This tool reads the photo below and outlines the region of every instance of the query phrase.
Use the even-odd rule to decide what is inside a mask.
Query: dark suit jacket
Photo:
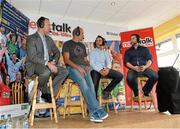
[[[40,64],[45,65],[44,54],[44,50],[42,41],[40,36],[37,31],[36,33],[33,34],[27,37],[27,53],[26,64],[25,64],[28,76],[32,76],[34,74],[34,70],[36,66],[36,64]],[[60,53],[57,47],[56,47],[54,42],[51,37],[47,36],[44,37],[46,37],[46,41],[49,55],[49,58],[51,55],[51,59],[53,56],[53,58],[57,63],[60,57]]]

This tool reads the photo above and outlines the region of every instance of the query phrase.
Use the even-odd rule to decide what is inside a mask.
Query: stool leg
[[[107,102],[106,104],[107,112],[109,112],[109,106]]]
[[[68,94],[70,82],[68,82],[68,84],[65,88],[65,92],[64,105],[64,110],[63,117],[65,120],[66,115],[67,105],[68,98],[69,92]]]
[[[88,116],[87,111],[87,107],[86,103],[84,104],[85,110],[84,108],[85,112],[85,116]]]
[[[141,83],[142,85],[140,78],[137,78],[138,82],[138,97],[139,107],[139,111],[141,111],[141,107],[142,103],[141,98],[142,95],[141,90]]]
[[[158,109],[156,103],[155,104],[155,99],[156,99],[154,95],[151,93],[152,98],[152,102],[155,110],[157,113]]]
[[[139,103],[139,111],[142,111],[142,106],[141,108],[142,104],[141,98],[140,95],[138,99]]]
[[[113,104],[115,113],[117,113],[116,105],[116,101],[114,97],[113,100]]]
[[[51,108],[50,110],[50,115],[52,121],[53,119],[53,113]]]
[[[71,104],[71,96],[73,83],[72,83],[69,85],[68,98],[67,102],[69,103],[70,102]],[[68,106],[68,118],[70,115],[70,106]]]
[[[117,111],[116,106],[114,101],[113,104],[115,113],[117,113]]]
[[[67,110],[68,108],[68,118],[70,115],[70,107],[68,106]]]
[[[51,96],[53,107],[53,112],[52,110],[54,118],[55,119],[55,123],[58,123],[57,116],[56,107],[56,103],[55,102],[53,90],[52,85],[52,78],[50,76],[49,80],[49,84],[50,88]]]
[[[99,96],[99,104],[101,108],[102,106],[102,96]]]
[[[81,106],[81,110],[83,118],[85,118],[84,107],[83,98],[81,97],[83,97],[80,91],[79,90],[80,100]]]
[[[132,97],[131,104],[131,111],[133,111],[133,106],[134,102]]]
[[[32,99],[33,99],[32,102],[32,107],[30,115],[30,126],[33,126],[34,122],[35,106],[36,104],[37,91],[38,83],[38,78],[36,78],[35,81],[34,85],[33,92],[34,93]]]
[[[72,83],[70,82],[69,81],[67,87],[64,88],[66,88],[65,91],[65,95],[64,108],[64,112],[63,117],[65,120],[66,113],[70,114],[69,113],[68,104],[70,94],[70,90]],[[68,113],[67,111],[68,109]]]
[[[65,96],[64,103],[64,110],[63,117],[65,120],[66,115],[67,105],[67,96]]]
[[[36,100],[33,100],[31,113],[30,116],[30,126],[33,126],[34,119],[35,109]],[[35,96],[36,98],[36,95]]]
[[[33,126],[34,119],[35,109],[36,102],[37,90],[36,93],[34,95],[32,103],[32,108],[30,116],[30,126]]]
[[[145,109],[147,109],[147,104],[146,106],[147,102],[146,100],[144,101]]]
[[[83,97],[84,108],[85,114],[86,117],[87,115],[87,105]]]
[[[67,97],[65,95],[64,102],[64,108],[63,117],[65,120],[66,114],[66,109],[67,101]]]
[[[130,94],[132,94],[131,99],[131,111],[133,111],[133,106],[134,102],[133,97],[133,93]]]

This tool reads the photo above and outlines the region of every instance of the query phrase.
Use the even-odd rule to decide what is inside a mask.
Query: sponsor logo
[[[153,39],[150,37],[145,37],[145,38],[140,40],[140,44],[147,47],[153,46]]]
[[[67,23],[63,23],[60,25],[61,24],[56,24],[54,21],[51,25],[51,30],[50,35],[57,36],[67,37],[71,37],[71,31],[72,33],[71,29],[71,25],[70,27]],[[37,25],[35,21],[30,21],[29,24],[29,28],[33,29],[37,29]]]
[[[53,21],[52,25],[52,29],[53,31],[64,32],[71,33],[71,26],[70,26],[66,23],[61,24],[63,25],[57,25],[59,24],[56,25]]]
[[[118,36],[120,35],[114,32],[106,32],[107,35]]]
[[[140,39],[140,45],[147,47],[150,47],[154,45],[153,43],[153,39],[150,37],[146,37],[142,39]],[[131,42],[129,41],[125,42],[123,42],[122,45],[122,47],[127,48],[131,47]]]

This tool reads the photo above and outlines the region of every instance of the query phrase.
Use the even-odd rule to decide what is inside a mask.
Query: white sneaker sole
[[[104,122],[103,121],[102,119],[97,120],[93,119],[90,119],[91,122],[100,123]]]
[[[104,120],[110,116],[108,114],[103,117],[100,119]]]

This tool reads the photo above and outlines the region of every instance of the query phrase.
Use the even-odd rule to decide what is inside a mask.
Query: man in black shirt
[[[108,114],[100,107],[98,102],[96,99],[95,91],[93,83],[91,78],[90,71],[90,67],[89,62],[87,58],[87,55],[85,46],[82,42],[82,41],[84,38],[84,32],[82,28],[78,27],[77,27],[73,30],[72,35],[73,33],[73,39],[68,41],[64,43],[62,50],[63,58],[68,70],[69,74],[69,78],[78,83],[81,91],[84,96],[85,100],[86,101],[90,116],[90,121],[97,122],[101,122],[108,117]]]
[[[143,90],[144,97],[145,96],[149,96],[149,94],[152,89],[158,78],[157,74],[151,69],[150,68],[150,67],[152,63],[152,57],[148,49],[149,48],[144,47],[139,45],[140,41],[140,36],[136,34],[132,34],[131,37],[131,41],[132,47],[128,49],[125,53],[124,61],[125,65],[129,68],[129,70],[127,74],[127,81],[128,85],[132,88],[135,96],[138,96],[138,88],[137,77],[139,76],[143,76],[148,77],[148,79],[145,85],[142,90]]]

